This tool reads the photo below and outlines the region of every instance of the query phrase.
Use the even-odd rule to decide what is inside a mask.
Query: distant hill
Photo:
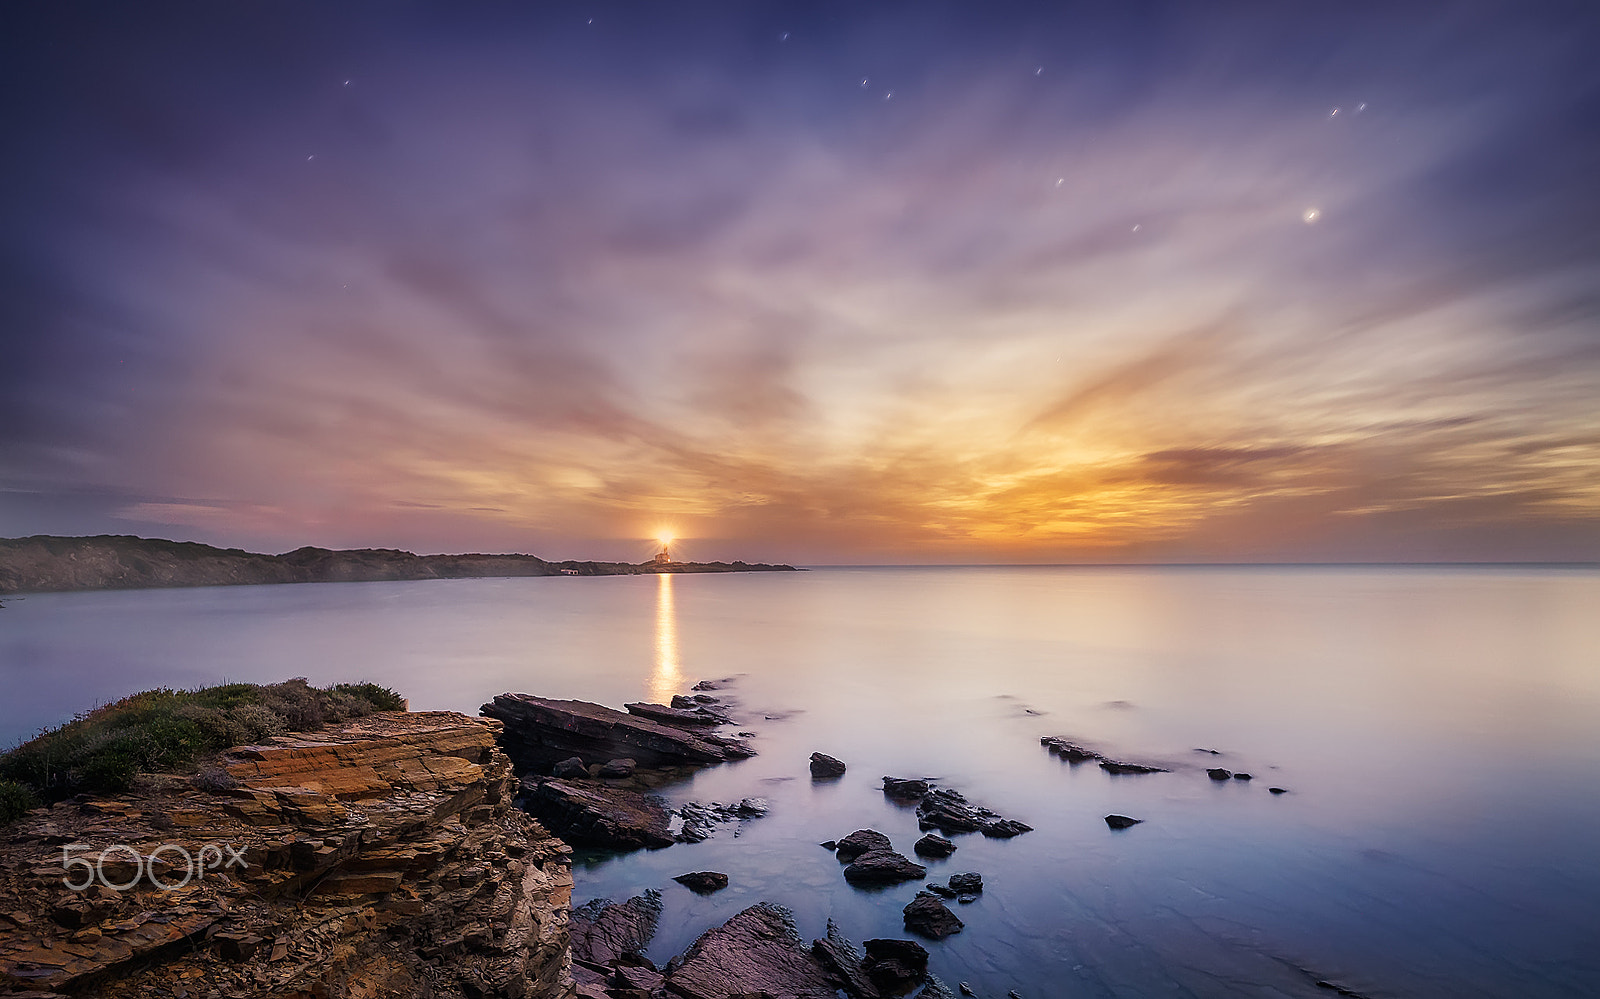
[[[332,550],[306,546],[278,556],[192,543],[116,535],[65,537],[43,535],[0,540],[0,594],[98,589],[119,589],[310,582],[335,582],[566,575],[609,575],[706,572],[795,571],[793,566],[736,562],[644,564],[584,561],[550,562],[531,555],[420,555],[393,549]]]

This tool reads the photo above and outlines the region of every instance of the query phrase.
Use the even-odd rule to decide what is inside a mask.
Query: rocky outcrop
[[[499,577],[765,571],[795,571],[793,566],[743,563],[670,563],[549,562],[529,554],[420,555],[392,549],[331,550],[306,546],[278,556],[199,544],[124,536],[66,537],[42,536],[0,540],[0,594],[91,589],[243,585],[303,582],[405,580]]]
[[[688,999],[727,999],[732,996],[764,994],[772,999],[836,999],[835,982],[822,962],[803,945],[789,912],[769,903],[761,903],[745,909],[720,926],[707,931],[685,953],[666,978],[671,994]]]
[[[911,941],[892,939],[870,939],[863,942],[866,955],[863,966],[869,977],[882,992],[893,995],[900,995],[924,979],[927,973],[928,953],[921,945]]]
[[[719,739],[585,701],[547,699],[524,693],[504,693],[480,708],[480,713],[504,723],[502,745],[520,772],[549,773],[556,763],[575,757],[587,764],[604,764],[615,759],[628,758],[645,768],[703,767],[753,755],[752,751],[733,740]]]
[[[1111,759],[1097,752],[1073,743],[1061,737],[1047,736],[1041,738],[1041,743],[1053,755],[1057,755],[1073,764],[1091,760],[1099,761],[1099,766],[1109,773],[1117,775],[1131,775],[1164,772],[1171,772],[1168,768],[1147,764],[1133,763]]]
[[[704,841],[713,835],[718,826],[729,823],[738,822],[741,829],[743,822],[763,816],[767,813],[769,806],[765,798],[745,798],[736,803],[728,804],[716,802],[685,802],[671,811],[681,819],[681,827],[675,837],[678,842],[692,843]],[[736,828],[735,837],[740,834]]]
[[[855,831],[835,843],[836,856],[843,861],[851,861],[868,852],[876,850],[887,851],[892,850],[892,843],[886,835],[871,829],[863,829]]]
[[[698,894],[712,894],[728,886],[729,878],[727,874],[718,872],[690,872],[673,878],[673,880]]]
[[[812,952],[843,991],[853,999],[879,999],[881,993],[868,976],[861,958],[853,944],[840,932],[831,919],[827,921],[825,938],[813,941]]]
[[[713,728],[729,722],[730,718],[725,712],[702,705],[691,708],[681,708],[646,702],[634,702],[623,705],[629,714],[674,726],[701,727]]]
[[[598,782],[547,778],[525,778],[522,783],[522,806],[546,828],[571,845],[614,850],[667,847],[674,843],[665,806],[651,797]]]
[[[1208,776],[1215,781],[1225,781],[1230,779],[1234,776],[1232,772],[1225,768],[1211,768],[1207,770]]]
[[[933,833],[929,833],[917,840],[912,849],[917,855],[935,858],[947,858],[958,848],[950,840]]]
[[[981,832],[990,838],[1008,838],[1032,831],[1032,827],[1018,821],[1004,818],[991,810],[971,804],[961,793],[949,789],[929,788],[921,796],[916,809],[920,829],[924,831],[937,830],[947,836],[960,833]],[[893,795],[901,800],[911,800],[908,785],[920,784],[927,787],[927,781],[902,781],[885,777],[885,792],[890,793],[891,782],[896,789]]]
[[[495,744],[498,723],[441,712],[376,714],[317,732],[234,749],[197,785],[184,777],[146,778],[129,794],[64,802],[13,823],[0,854],[0,988],[58,995],[340,997],[391,995],[553,997],[566,995],[571,850],[511,804],[515,785],[510,762]],[[105,881],[77,892],[63,886],[63,875],[78,882],[88,875]],[[90,861],[63,866],[65,855]]]

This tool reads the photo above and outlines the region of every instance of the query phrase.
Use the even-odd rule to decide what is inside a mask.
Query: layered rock
[[[511,763],[495,745],[498,723],[445,712],[377,714],[315,733],[232,750],[208,776],[205,791],[178,777],[143,783],[130,794],[58,804],[11,825],[0,859],[0,989],[111,997],[204,995],[348,997],[390,995],[557,997],[567,992],[570,849],[514,807]],[[63,869],[63,847],[79,845],[109,883],[77,891],[63,886],[63,875],[81,881],[85,868]]]
[[[615,850],[668,847],[675,841],[669,830],[669,819],[665,806],[649,796],[592,781],[528,778],[523,781],[522,806],[544,826],[569,844]]]
[[[550,773],[554,765],[574,757],[586,764],[605,764],[618,758],[634,759],[639,767],[655,769],[708,766],[753,755],[742,743],[674,726],[585,701],[547,699],[524,693],[504,693],[480,708],[480,713],[504,723],[502,745],[520,772]]]
[[[789,912],[769,903],[758,903],[700,936],[666,977],[669,992],[684,999],[725,999],[735,995],[764,994],[772,999],[836,999],[836,983],[823,963],[809,950],[804,947]]]

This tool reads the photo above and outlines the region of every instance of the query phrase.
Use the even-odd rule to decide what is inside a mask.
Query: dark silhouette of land
[[[0,594],[98,589],[119,589],[312,582],[340,582],[571,575],[603,575],[767,571],[796,571],[793,566],[736,562],[645,562],[549,561],[527,554],[420,555],[393,549],[332,550],[307,546],[277,556],[193,543],[115,535],[73,537],[39,536],[0,540]]]

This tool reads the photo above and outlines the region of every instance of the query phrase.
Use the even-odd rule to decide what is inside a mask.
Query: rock
[[[584,779],[589,776],[587,769],[582,759],[577,757],[571,757],[554,765],[552,772],[554,777],[566,779],[574,778]]]
[[[929,791],[922,799],[917,808],[918,824],[924,831],[936,828],[945,834],[977,832],[988,821],[998,817],[993,813],[971,806],[959,792],[938,789]]]
[[[737,757],[748,750],[737,750],[696,733],[584,701],[546,699],[527,694],[503,693],[480,709],[482,714],[505,723],[500,743],[520,771],[541,772],[557,762],[575,756],[594,764],[620,758],[632,758],[642,767],[711,766]]]
[[[843,873],[846,880],[854,885],[889,884],[922,879],[926,873],[926,868],[891,850],[879,849],[862,854],[845,868]]]
[[[832,852],[836,851],[838,846],[837,841],[829,840],[831,841],[825,841],[818,845]]]
[[[616,990],[632,990],[639,999],[649,999],[664,987],[665,976],[648,963],[635,964],[627,963],[619,963],[615,969],[613,979]],[[611,999],[621,999],[617,991],[610,992]]]
[[[864,944],[866,955],[862,965],[870,980],[882,991],[889,994],[900,994],[926,978],[928,958],[927,951],[915,942],[895,939],[868,939]]]
[[[835,999],[835,985],[822,961],[803,945],[788,911],[768,903],[759,903],[738,913],[723,924],[702,934],[667,974],[667,987],[672,994],[687,999],[728,999],[733,996],[764,993],[776,999]]]
[[[959,904],[970,904],[976,902],[979,897],[978,895],[968,894],[963,894],[958,896],[957,900]]]
[[[1116,814],[1108,814],[1104,820],[1109,827],[1114,830],[1125,829],[1140,823],[1144,820],[1129,817],[1124,815]]]
[[[939,980],[930,976],[922,991],[917,994],[917,999],[955,999],[954,994]]]
[[[950,856],[957,848],[951,841],[934,833],[928,833],[914,843],[913,850],[917,855],[938,858],[944,858]]]
[[[992,838],[1011,838],[1026,832],[1032,831],[1032,827],[1015,820],[1005,819],[999,819],[986,822],[980,828],[984,836]]]
[[[942,939],[962,930],[964,923],[933,895],[918,894],[903,910],[904,923],[907,930],[933,939]]]
[[[1008,990],[1008,999],[1022,999],[1022,996],[1014,990]]]
[[[1233,775],[1231,771],[1223,768],[1212,768],[1207,770],[1208,777],[1215,781],[1225,781],[1231,779]]]
[[[1253,779],[1253,775],[1248,773],[1237,772],[1233,774],[1233,779],[1237,780],[1248,781]]]
[[[699,894],[710,894],[727,887],[729,883],[729,878],[727,874],[716,872],[693,872],[678,876],[672,879]]]
[[[641,953],[648,945],[655,934],[662,911],[661,894],[651,889],[620,904],[599,898],[572,910],[569,919],[572,958],[596,967],[611,966],[628,955]]]
[[[499,724],[448,712],[385,712],[224,752],[214,763],[231,781],[209,792],[181,775],[142,776],[129,792],[40,809],[9,824],[0,845],[0,914],[0,925],[0,990],[107,997],[168,996],[541,996],[564,994],[569,941],[570,849],[512,805],[516,786],[509,758],[495,745]],[[48,872],[33,861],[45,839],[61,836],[64,842],[121,842],[147,856],[166,843],[227,844],[217,863],[168,896],[142,885],[126,892],[65,892],[59,858]],[[165,851],[156,867],[167,881],[183,878],[184,861]],[[83,925],[68,929],[49,917],[54,907],[71,908]]]
[[[949,885],[951,889],[959,893],[968,894],[982,894],[983,886],[981,874],[973,872],[952,875],[949,880]]]
[[[710,837],[719,825],[731,822],[741,822],[764,815],[769,808],[764,798],[746,798],[735,804],[689,802],[679,806],[675,811],[682,819],[682,826],[675,838],[681,842],[700,842]]]
[[[643,702],[635,702],[623,705],[629,714],[638,716],[673,726],[704,727],[715,727],[728,722],[729,718],[726,714],[704,706],[697,705],[690,709],[681,709],[658,704]]]
[[[1128,775],[1145,774],[1159,772],[1170,772],[1163,768],[1148,765],[1109,760],[1104,760],[1098,765],[1109,773],[1117,775]]]
[[[686,695],[675,695],[671,698],[670,707],[677,709],[692,709],[698,706],[698,703],[694,697]]]
[[[1048,737],[1041,738],[1041,743],[1054,755],[1058,755],[1074,764],[1080,763],[1088,760],[1101,759],[1100,754],[1069,742],[1058,737]]]
[[[636,761],[630,758],[622,758],[609,761],[598,769],[597,777],[604,779],[620,779],[629,777],[633,775],[637,766]]]
[[[721,680],[703,680],[698,682],[691,688],[693,691],[702,692],[722,689],[726,686],[734,683],[734,678],[725,678]]]
[[[655,800],[639,793],[590,781],[566,781],[542,778],[529,778],[523,781],[523,807],[548,829],[572,845],[617,850],[667,847],[675,841],[669,831],[669,818],[665,807]]]
[[[930,791],[930,785],[928,781],[920,779],[903,779],[886,776],[882,778],[884,792],[889,798],[905,801],[919,801]]]
[[[826,937],[813,942],[812,953],[821,963],[836,983],[853,999],[878,999],[881,994],[876,986],[867,975],[860,956],[853,945],[842,934],[830,918],[826,925]]]
[[[870,829],[863,829],[855,831],[838,841],[835,848],[838,858],[843,861],[851,861],[868,852],[876,850],[887,851],[892,850],[892,844],[888,837],[881,833]]]
[[[953,889],[946,885],[935,882],[929,882],[926,886],[927,889],[935,894],[945,898],[954,898],[958,897],[959,893]]]
[[[809,769],[813,778],[833,778],[841,776],[846,772],[846,765],[841,761],[833,757],[820,753],[814,752],[810,758]]]
[[[692,699],[695,703],[708,705],[720,703],[720,698],[708,694],[700,693],[693,695]],[[676,703],[672,706],[678,706]]]
[[[1287,793],[1287,789],[1280,787],[1268,787],[1269,792],[1275,795],[1279,795]]]
[[[975,996],[976,994],[967,982],[958,983],[961,994],[971,997]]]

